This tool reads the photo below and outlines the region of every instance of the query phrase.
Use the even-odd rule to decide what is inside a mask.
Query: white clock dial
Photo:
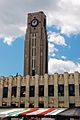
[[[33,19],[31,23],[32,26],[35,27],[38,25],[38,20],[37,19]]]

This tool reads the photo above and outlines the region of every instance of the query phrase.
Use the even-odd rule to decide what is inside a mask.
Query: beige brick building
[[[63,74],[58,74],[56,73],[52,75],[45,74],[44,76],[34,75],[36,76],[30,76],[28,75],[24,77],[20,76],[16,77],[12,77],[12,76],[5,78],[7,77],[0,77],[0,106],[24,107],[58,107],[79,107],[80,105],[80,73],[77,72],[69,74],[67,72]]]

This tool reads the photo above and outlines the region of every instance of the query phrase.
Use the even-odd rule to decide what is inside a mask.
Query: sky
[[[27,25],[27,14],[30,13],[39,11],[43,11],[46,15],[47,19],[47,24],[48,44],[48,73],[51,74],[57,73],[62,74],[65,72],[74,73],[72,72],[76,71],[80,72],[80,25],[80,0],[0,0],[0,76],[9,76],[11,75],[15,76],[18,72],[18,74],[23,76],[24,60],[24,44],[25,36]]]

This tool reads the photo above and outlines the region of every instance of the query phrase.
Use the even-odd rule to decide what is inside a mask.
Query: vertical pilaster
[[[39,95],[38,97],[39,89],[38,91],[39,87],[38,89],[39,85],[38,86],[39,79],[39,75],[35,75],[35,98],[34,107],[38,107],[38,99]]]
[[[20,85],[22,77],[20,76],[18,76],[17,79],[17,97],[19,104],[20,107]]]
[[[74,74],[75,88],[75,105],[76,107],[80,106],[79,95],[79,83],[78,82],[79,74],[80,73],[76,72]]]
[[[4,77],[0,77],[0,106],[2,106],[2,102],[3,94],[3,85]]]
[[[48,74],[45,74],[44,77],[44,106],[45,108],[48,107]]]
[[[54,73],[54,107],[58,107],[58,74],[56,73]]]
[[[69,107],[69,96],[68,83],[68,73],[66,71],[64,74],[64,105],[65,107]]]
[[[26,96],[25,107],[29,107],[29,82],[30,76],[28,74],[26,77]]]
[[[11,90],[12,86],[11,85],[13,77],[11,76],[9,77],[8,86],[8,106],[11,106]]]

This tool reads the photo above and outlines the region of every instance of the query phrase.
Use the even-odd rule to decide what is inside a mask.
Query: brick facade
[[[23,76],[13,77],[12,76],[5,78],[7,77],[0,77],[0,106],[10,106],[14,105],[14,107],[20,107],[21,104],[25,106],[23,107],[29,107],[29,106],[31,103],[33,107],[39,107],[39,103],[42,103],[44,108],[49,107],[70,107],[71,104],[75,106],[75,107],[79,107],[80,105],[80,73],[76,72],[68,74],[67,72],[63,74],[58,74],[56,73],[52,75],[45,74],[44,76],[35,75],[34,77],[32,76],[26,75],[28,76],[22,77]],[[3,89],[4,87],[8,87],[8,96],[3,98]],[[53,85],[54,88],[53,93],[54,91],[54,95],[50,95],[49,97],[49,85]],[[39,86],[43,86],[45,90],[41,91],[45,93],[41,96],[39,96]],[[30,97],[30,86],[34,86],[34,96],[32,97]],[[21,86],[25,86],[25,90],[23,94],[25,94],[24,97],[21,97],[20,94],[21,90]],[[12,87],[16,87],[14,86],[18,87],[16,89],[16,98],[13,94],[12,96]],[[64,90],[60,92],[62,92],[63,93],[59,93],[59,85],[64,86]],[[70,91],[70,87],[71,85],[74,86],[74,92],[72,86],[71,88],[71,93],[69,93]]]

